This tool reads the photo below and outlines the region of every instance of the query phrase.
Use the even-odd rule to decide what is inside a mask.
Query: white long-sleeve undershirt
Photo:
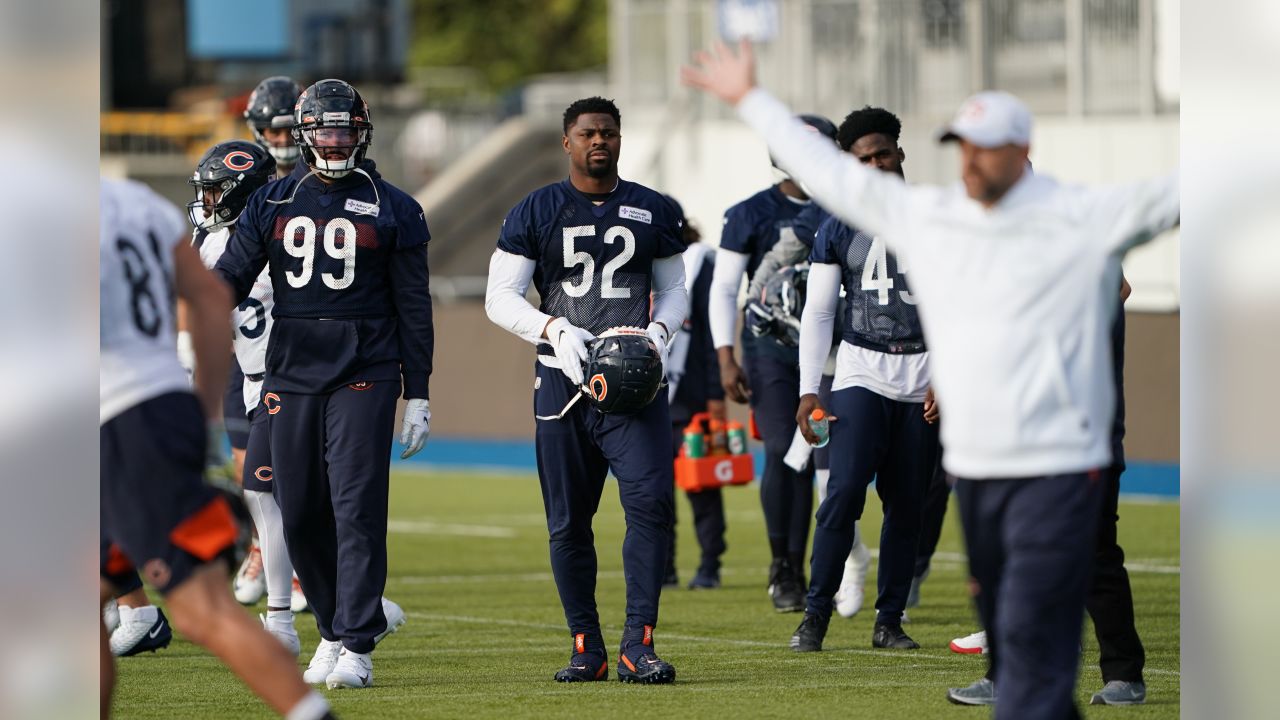
[[[529,303],[526,296],[536,265],[533,259],[501,250],[495,250],[490,261],[485,300],[486,314],[493,323],[535,345],[547,342],[542,336],[546,325],[552,318]]]
[[[721,248],[717,249],[708,305],[709,321],[714,348],[733,347],[737,331],[738,311],[737,302],[739,290],[749,262],[749,256],[743,253]]]

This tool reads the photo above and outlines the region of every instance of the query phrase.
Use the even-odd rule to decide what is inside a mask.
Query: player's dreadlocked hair
[[[620,113],[613,101],[597,96],[577,100],[565,109],[563,119],[563,129],[566,135],[568,130],[580,115],[598,113],[610,115],[620,127]]]
[[[851,112],[842,122],[838,129],[837,136],[837,141],[842,150],[847,152],[858,139],[869,134],[883,134],[892,139],[896,144],[899,139],[901,128],[901,121],[892,113],[881,108],[874,108],[867,106],[862,109]]]

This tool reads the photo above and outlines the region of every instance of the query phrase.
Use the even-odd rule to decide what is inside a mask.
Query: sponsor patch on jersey
[[[652,224],[652,212],[647,210],[624,205],[619,207],[619,217],[626,219],[634,220],[648,224]]]
[[[353,199],[347,199],[344,206],[345,210],[359,214],[373,216],[375,217],[379,215],[380,209],[378,205],[364,202]]]

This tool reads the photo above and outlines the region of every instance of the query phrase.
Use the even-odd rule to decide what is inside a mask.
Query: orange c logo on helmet
[[[596,374],[589,379],[588,386],[593,397],[598,401],[603,401],[607,394],[607,382],[602,374]]]
[[[263,397],[263,403],[266,408],[267,413],[271,415],[277,414],[281,408],[281,400],[279,396],[272,392],[268,392]]]
[[[223,159],[223,164],[229,169],[236,171],[244,171],[253,167],[255,163],[253,156],[249,153],[241,150],[235,150],[226,154]]]
[[[270,482],[273,478],[273,471],[271,466],[260,466],[255,470],[254,475],[260,482]]]

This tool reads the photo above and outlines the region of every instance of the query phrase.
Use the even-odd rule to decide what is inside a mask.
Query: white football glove
[[[548,325],[546,334],[554,350],[562,371],[576,388],[584,383],[584,366],[588,356],[587,342],[596,338],[593,334],[571,324],[566,318],[558,317]]]
[[[657,347],[664,369],[667,363],[668,347],[668,333],[664,326],[657,322],[651,322],[646,329],[647,336],[654,342]]]
[[[420,451],[424,446],[429,434],[429,422],[431,417],[428,400],[419,398],[407,399],[404,413],[400,443],[406,447],[399,458],[406,459]]]

